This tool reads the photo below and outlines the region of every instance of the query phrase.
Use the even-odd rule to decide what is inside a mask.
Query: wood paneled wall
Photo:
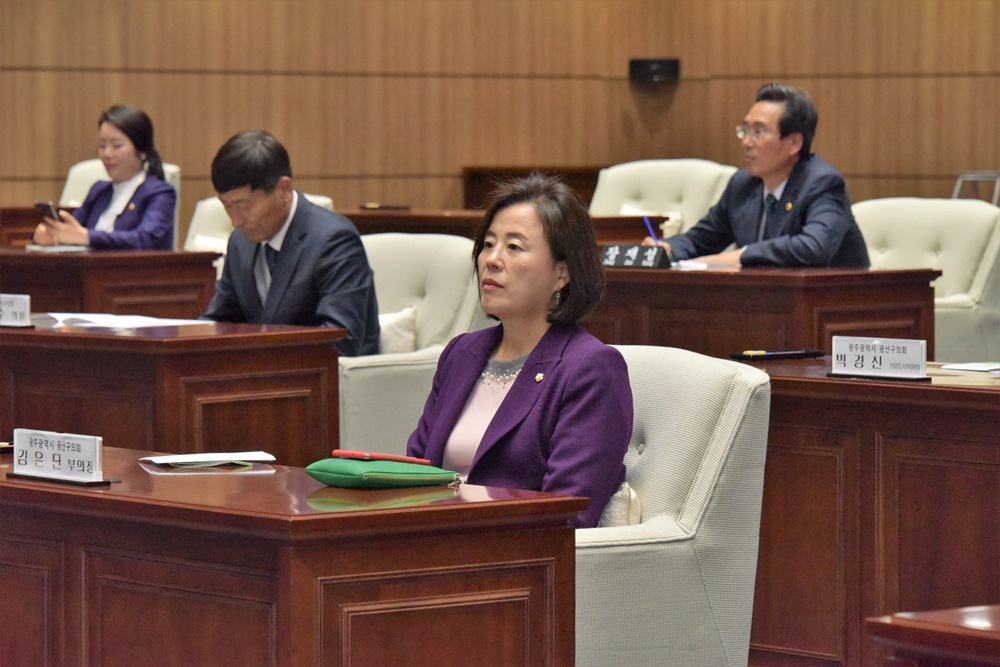
[[[60,193],[68,165],[94,155],[97,116],[110,104],[124,102],[142,107],[153,117],[163,159],[182,166],[181,219],[186,222],[197,199],[213,194],[208,177],[211,157],[229,135],[252,126],[271,130],[289,149],[300,188],[332,196],[340,209],[372,200],[430,208],[461,206],[460,171],[464,165],[604,165],[648,157],[700,157],[739,165],[739,146],[732,133],[760,83],[778,79],[810,90],[821,112],[815,148],[845,173],[854,200],[893,195],[949,196],[958,170],[1000,168],[1000,46],[1000,2],[981,0],[265,0],[140,1],[0,0],[0,205],[21,205]],[[680,57],[682,82],[657,93],[635,88],[627,82],[627,60],[634,57]]]

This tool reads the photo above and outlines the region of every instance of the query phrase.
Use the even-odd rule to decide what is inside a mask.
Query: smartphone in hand
[[[35,204],[36,210],[44,217],[52,218],[56,220],[60,220],[57,210],[53,203],[50,199],[49,201],[36,201]]]

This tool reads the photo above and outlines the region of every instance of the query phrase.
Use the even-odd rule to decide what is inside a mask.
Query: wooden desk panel
[[[996,565],[1000,542],[994,519],[1000,509],[1000,378],[994,375],[944,371],[932,363],[932,383],[898,382],[826,377],[831,358],[754,364],[770,374],[772,396],[750,665],[853,666],[877,667],[881,650],[862,633],[863,618],[902,611],[1000,603],[1000,570]]]
[[[462,168],[463,196],[463,206],[468,209],[476,209],[483,208],[497,181],[528,176],[534,172],[558,175],[569,187],[575,191],[588,206],[592,200],[601,166],[559,166],[537,167],[491,166],[467,166]]]
[[[85,251],[70,253],[31,252],[18,249],[0,248],[0,288],[5,293],[30,294],[33,312],[82,312],[145,315],[156,317],[184,319],[195,318],[204,313],[214,292],[216,271],[212,263],[220,256],[212,252],[134,251]]]
[[[888,651],[889,655],[883,664],[887,667],[987,667],[1000,665],[1000,605],[916,612],[907,612],[866,619],[865,626],[868,635]]]
[[[0,247],[22,247],[30,243],[35,228],[41,221],[41,217],[36,209],[32,207],[0,207]]]
[[[582,322],[587,329],[606,343],[673,346],[721,357],[747,349],[830,349],[833,335],[876,336],[927,340],[929,352],[934,348],[934,296],[930,282],[941,272],[930,270],[876,271],[841,269],[794,269],[764,268],[699,271],[627,269],[607,269],[607,293],[597,310]]]
[[[383,210],[344,210],[339,212],[351,219],[362,234],[394,232],[450,234],[473,238],[484,212],[480,210],[409,210],[405,211]],[[647,234],[642,216],[597,216],[593,218],[598,244],[639,243]],[[665,218],[658,216],[650,216],[651,223],[658,226]]]
[[[150,474],[135,461],[146,452],[105,448],[105,476],[123,480],[108,487],[83,488],[6,478],[10,456],[0,466],[0,581],[5,601],[0,608],[0,664],[286,666],[387,664],[572,665],[574,660],[575,544],[568,520],[587,506],[584,498],[471,486],[434,489],[439,499],[406,501],[406,496],[429,490],[356,491],[323,487],[297,468],[255,465],[271,474]]]
[[[205,322],[197,325],[121,330],[69,327],[29,330],[0,330],[0,427],[8,436],[13,428],[24,427],[102,436],[107,446],[181,453],[212,451],[241,451],[262,449],[273,453],[281,463],[303,466],[328,455],[339,440],[337,342],[346,334],[342,329]]]

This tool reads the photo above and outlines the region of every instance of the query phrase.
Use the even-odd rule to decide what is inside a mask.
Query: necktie
[[[758,236],[758,242],[762,241],[764,238],[766,223],[769,217],[776,213],[777,209],[777,199],[770,193],[766,195],[765,203],[766,201],[765,213],[761,221]]]
[[[278,251],[265,242],[264,246],[266,262],[272,279],[273,279],[275,273]]]

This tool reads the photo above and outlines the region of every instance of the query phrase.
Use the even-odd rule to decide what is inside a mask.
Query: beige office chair
[[[111,180],[100,159],[89,159],[78,163],[70,167],[64,187],[59,200],[59,207],[74,208],[80,206],[83,202],[94,183],[101,180]],[[180,168],[177,164],[163,163],[163,169],[166,182],[173,186],[177,194],[177,201],[174,214],[174,250],[180,249],[180,244],[177,233],[180,204],[181,184]]]
[[[736,168],[701,159],[663,159],[634,161],[601,169],[589,209],[594,216],[639,215],[667,216],[668,220],[661,225],[663,237],[685,231],[698,222],[718,200]]]
[[[771,389],[767,374],[750,366],[669,347],[618,346],[628,365],[635,406],[633,434],[626,457],[627,480],[641,500],[642,518],[638,525],[581,529],[576,530],[576,665],[581,666],[735,667],[747,665],[755,582]]]
[[[361,236],[369,261],[374,271],[381,326],[381,354],[340,358],[340,448],[404,454],[408,437],[416,426],[429,393],[439,357],[446,343],[458,334],[491,325],[479,305],[478,288],[473,277],[472,241],[462,236],[430,234],[383,233]]]
[[[233,230],[231,221],[220,199],[216,195],[196,202],[183,246],[184,251],[208,251],[220,253],[224,256],[216,260],[217,276],[221,277],[222,269],[229,238]],[[333,211],[333,199],[328,196],[303,193],[309,201],[328,210]]]
[[[852,210],[865,239],[873,269],[931,268],[941,270],[942,274],[935,282],[935,360],[945,362],[1000,361],[1000,208],[980,200],[969,199],[900,198],[869,199],[855,203]]]

